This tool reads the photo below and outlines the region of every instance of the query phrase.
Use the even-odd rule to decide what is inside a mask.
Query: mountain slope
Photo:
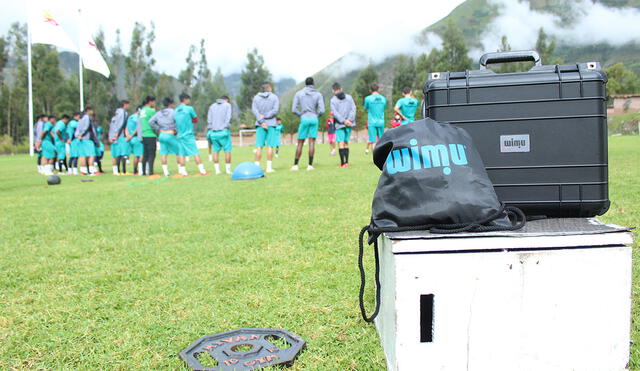
[[[425,47],[422,52],[428,53],[430,48],[427,44],[429,34],[442,35],[449,21],[453,22],[462,32],[469,49],[478,52],[490,52],[496,50],[489,50],[482,45],[482,37],[489,33],[492,25],[505,11],[497,0],[467,0],[454,9],[450,14],[425,28],[417,37],[418,41]],[[632,42],[618,46],[603,42],[581,45],[575,45],[559,41],[553,56],[563,58],[566,63],[573,63],[591,61],[597,61],[606,67],[621,61],[631,69],[640,75],[640,41]],[[356,55],[352,53],[344,56],[314,75],[321,90],[325,93],[332,80],[339,80],[348,91],[352,84],[360,70],[369,64],[369,59],[363,55]],[[529,9],[539,13],[551,15],[558,19],[563,26],[570,26],[584,15],[578,10],[582,10],[580,1],[570,0],[521,0]],[[583,0],[585,4],[596,3],[609,8],[629,8],[640,9],[640,0]],[[381,85],[388,85],[393,79],[393,66],[396,56],[392,56],[381,62],[375,64],[381,78]]]

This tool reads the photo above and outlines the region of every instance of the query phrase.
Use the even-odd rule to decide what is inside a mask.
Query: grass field
[[[338,157],[329,157],[326,145],[319,146],[315,171],[290,173],[294,147],[283,147],[275,165],[276,173],[258,181],[235,182],[224,176],[196,177],[153,182],[141,178],[100,176],[90,183],[82,183],[78,177],[63,177],[61,186],[48,187],[43,177],[36,174],[34,160],[26,156],[0,157],[0,369],[184,369],[178,353],[200,336],[242,327],[273,327],[289,329],[307,340],[307,346],[292,370],[361,370],[384,369],[384,357],[374,327],[361,321],[358,309],[357,232],[369,220],[371,199],[379,174],[362,151],[364,146],[357,144],[352,149],[352,168],[337,169]],[[610,137],[610,195],[613,207],[602,219],[614,223],[633,226],[640,224],[640,137]],[[637,248],[635,252],[632,369],[640,369],[640,272]],[[251,147],[234,148],[234,164],[251,159]],[[196,173],[193,161],[189,163],[190,173]]]

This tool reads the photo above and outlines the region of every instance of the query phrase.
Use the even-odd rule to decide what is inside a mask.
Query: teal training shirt
[[[50,122],[48,121],[44,124],[43,129],[43,133],[45,133],[43,140],[44,141],[48,141],[52,143],[53,143],[53,139],[50,134],[51,134],[53,128],[53,124]]]
[[[137,127],[138,114],[136,113],[129,116],[129,118],[127,120],[126,127],[128,131],[129,135],[131,135],[136,131]]]
[[[53,129],[56,143],[61,142],[59,141],[64,141],[67,139],[66,132],[66,125],[63,120],[59,120],[56,124]],[[54,133],[58,130],[59,134]]]
[[[369,126],[375,126],[384,127],[384,122],[385,110],[387,105],[387,101],[385,97],[380,94],[371,94],[365,98],[364,103],[364,109],[368,111],[368,122]]]
[[[77,120],[71,120],[67,125],[66,132],[67,130],[67,139],[71,139],[71,140],[75,139],[75,131],[77,127],[78,123]]]
[[[414,98],[410,97],[403,97],[398,100],[395,106],[399,108],[400,112],[410,121],[415,121],[415,114],[418,107],[418,100]]]
[[[178,137],[182,137],[192,135],[194,135],[193,125],[193,121],[197,116],[195,111],[192,106],[181,104],[175,108],[174,113],[174,119],[176,123],[177,133],[178,131]]]

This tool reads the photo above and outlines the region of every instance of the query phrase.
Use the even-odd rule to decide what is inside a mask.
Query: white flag
[[[80,46],[79,51],[82,61],[84,68],[92,70],[101,74],[107,78],[110,76],[110,71],[108,66],[96,45],[90,38],[85,38],[80,41]]]
[[[29,30],[31,35],[31,43],[38,43],[54,45],[68,50],[77,51],[77,47],[71,40],[59,22],[53,16],[49,11],[38,6],[34,6],[30,8],[28,23]]]

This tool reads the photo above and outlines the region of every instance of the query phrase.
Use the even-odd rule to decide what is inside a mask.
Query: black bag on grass
[[[359,238],[359,266],[361,275],[360,306],[363,318],[368,322],[374,319],[379,309],[379,271],[377,238],[381,233],[420,230],[428,230],[432,233],[476,232],[520,229],[526,222],[524,214],[518,209],[505,206],[499,202],[481,159],[470,136],[464,129],[429,119],[425,119],[386,131],[373,151],[373,159],[376,166],[382,170],[372,204],[372,215],[370,224],[361,230]],[[365,279],[363,264],[363,242],[365,233],[369,234],[368,244],[374,244],[376,285],[376,307],[372,317],[367,317],[363,302]]]

